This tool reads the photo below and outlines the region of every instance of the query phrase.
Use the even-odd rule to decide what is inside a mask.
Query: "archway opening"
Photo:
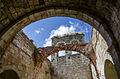
[[[36,33],[36,37],[37,41],[36,40],[35,40],[37,43],[34,42],[35,45],[39,44],[38,40],[39,42],[38,38],[41,38],[46,35],[48,31],[49,32],[49,36],[47,38],[47,42],[44,38],[44,41],[41,42],[46,42],[44,46],[60,46],[68,44],[75,44],[89,42],[91,38],[92,27],[88,24],[84,22],[77,19],[72,18],[68,17],[50,17],[52,18],[47,18],[40,21],[42,21],[42,26],[41,24],[37,22],[35,22],[39,24],[34,24],[33,26],[31,23],[29,27],[29,25],[23,29],[24,32],[29,35]],[[59,53],[59,56],[58,53],[55,53],[52,59],[50,57],[51,61],[51,65],[56,64],[57,66],[54,65],[54,68],[52,70],[57,67],[65,66],[67,68],[63,69],[66,71],[60,71],[60,73],[58,69],[57,71],[55,69],[54,73],[56,71],[56,73],[59,72],[58,76],[57,79],[58,79],[58,77],[61,77],[64,75],[67,73],[66,77],[65,76],[63,77],[66,78],[71,78],[69,77],[71,76],[67,77],[69,75],[67,74],[71,74],[72,78],[75,79],[78,77],[79,78],[84,78],[88,79],[92,77],[91,75],[91,71],[89,65],[90,67],[90,62],[88,58],[87,58],[83,55],[76,53],[77,52],[66,51],[66,53],[67,55],[63,57],[63,53]],[[69,72],[73,70],[69,69],[67,70],[71,70],[68,72],[66,72],[68,67],[70,68],[72,67],[74,71],[72,75],[72,73]],[[43,26],[48,23],[52,23],[47,25],[50,25],[48,26]],[[29,30],[26,31],[27,27]],[[75,73],[76,73],[78,74],[75,75]],[[47,22],[44,21],[47,20]],[[53,28],[52,29],[52,30],[49,29]],[[31,30],[29,29],[32,28]],[[40,52],[43,53],[45,52]],[[79,70],[78,72],[76,71]],[[51,19],[51,21],[49,20]],[[54,50],[53,48],[52,50]],[[81,64],[81,68],[80,66]],[[57,68],[59,69],[61,68]],[[33,30],[33,33],[32,32]],[[58,56],[60,57],[57,57]],[[64,60],[61,60],[62,59]],[[76,68],[78,69],[75,69]],[[82,73],[83,72],[85,73]]]
[[[6,70],[1,73],[0,74],[0,79],[19,79],[19,77],[15,71],[13,70]]]
[[[93,20],[94,22],[96,22],[96,25],[99,26],[102,28],[99,30],[99,31],[103,31],[104,29],[102,24],[99,24],[99,22],[96,22],[96,20]],[[106,38],[111,40],[111,38],[109,37],[109,35]],[[3,42],[1,43],[4,44],[4,41],[3,41],[4,39],[2,40]],[[88,17],[90,18],[89,16],[85,15],[88,18]],[[111,45],[111,41],[109,45]],[[22,28],[24,27],[24,24]],[[16,31],[16,28],[14,29]],[[38,31],[36,31],[38,33]],[[7,40],[6,38],[5,40]],[[104,32],[107,33],[107,32]],[[103,29],[101,30],[101,29]],[[19,31],[17,30],[17,31]],[[86,20],[86,19],[85,19]],[[88,20],[88,19],[87,19]],[[87,21],[86,21],[87,22]],[[29,24],[29,23],[28,23]],[[94,24],[94,23],[93,24]],[[97,23],[98,23],[98,24]],[[16,25],[15,25],[16,26]],[[95,27],[96,27],[96,26]],[[21,29],[21,28],[20,28]],[[7,33],[6,33],[7,34]],[[107,35],[107,34],[106,34]]]
[[[85,35],[83,39],[83,41],[88,42],[89,42],[91,38],[92,26],[87,23],[75,18],[67,17],[62,17],[58,16],[60,17],[56,16],[58,17],[53,17],[42,19],[33,23],[32,23],[28,25],[24,28],[22,29],[25,34],[31,39],[32,39],[34,44],[38,47],[41,47],[52,46],[52,42],[51,40],[55,35],[55,37],[59,37],[66,36],[71,34],[71,35],[73,34],[74,36],[75,33],[79,33],[80,31],[81,35],[83,33]],[[75,39],[76,41],[77,42],[76,38],[73,38],[70,43],[75,42]],[[81,36],[80,40],[82,38]],[[64,41],[61,42],[64,43]]]
[[[0,1],[1,5],[1,9],[0,14],[1,12],[0,27],[0,52],[3,52],[10,41],[17,32],[27,25],[33,22],[47,17],[58,16],[65,16],[77,18],[82,20],[92,25],[98,30],[107,42],[107,43],[110,48],[111,54],[112,52],[112,57],[114,61],[119,77],[120,79],[120,61],[119,63],[120,56],[120,44],[119,40],[120,36],[120,33],[119,28],[120,30],[119,23],[120,22],[119,15],[119,4],[120,4],[119,0],[114,0],[116,1],[110,0],[111,1],[107,0],[77,0],[73,1],[63,0],[42,0],[44,1],[37,0],[25,1],[27,0],[21,1],[2,1],[4,0]],[[117,57],[117,53],[118,55],[119,57]],[[0,55],[1,57],[1,53]]]
[[[23,27],[23,31],[30,39],[34,40],[33,42],[36,46],[37,47],[41,47],[52,46],[52,45],[54,46],[63,45],[63,43],[68,44],[73,44],[83,42],[89,42],[91,40],[92,26],[87,23],[84,22],[78,19],[69,17],[52,17],[44,19],[43,19],[35,22],[29,25],[24,28]],[[59,38],[65,39],[60,41]],[[53,39],[58,42],[56,42],[52,41],[52,39]],[[77,52],[71,52],[74,54]],[[59,53],[59,55],[62,55],[62,53]],[[51,59],[51,57],[47,57],[50,59]],[[68,37],[70,36],[73,38]],[[57,41],[59,40],[59,42]]]
[[[118,78],[115,68],[114,64],[109,60],[108,59],[105,61],[104,70],[106,79],[118,79]]]

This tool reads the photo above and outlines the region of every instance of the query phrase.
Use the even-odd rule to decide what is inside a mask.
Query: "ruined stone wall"
[[[80,54],[71,54],[74,52],[70,51],[65,51],[65,56],[58,56],[58,53],[55,53],[51,62],[52,66],[52,70],[54,71],[53,75],[53,79],[90,79],[92,78],[91,74],[90,63],[89,59],[83,55],[79,53]],[[71,44],[76,41],[78,43],[84,43],[84,34],[82,33],[72,33],[74,34],[70,34],[62,36],[57,36],[52,38],[52,44],[53,46],[62,45],[59,43],[70,44]]]
[[[113,58],[118,74],[119,74],[120,74],[120,54],[120,14],[120,0],[13,0],[0,0],[0,9],[1,7],[0,14],[0,52],[4,51],[4,47],[6,47],[8,42],[12,39],[15,34],[24,27],[29,24],[44,18],[56,16],[62,16],[71,17],[79,19],[88,23],[98,30],[106,40],[108,45],[110,46],[113,45],[113,53],[111,53],[115,56]],[[119,57],[116,58],[116,53],[117,53]],[[120,77],[120,75],[119,75],[119,79]]]
[[[52,46],[57,46],[61,44],[62,42],[65,46],[65,44],[71,44],[76,41],[78,43],[83,43],[84,41],[84,34],[81,32],[77,33],[74,33],[68,34],[61,36],[56,36],[52,37]],[[58,59],[58,53],[54,53],[56,54],[51,55],[51,60],[52,62],[50,63],[54,64],[52,63],[56,64],[58,60],[57,57]],[[73,53],[70,51],[65,51],[66,58],[70,55]]]
[[[59,43],[62,43],[69,44],[74,40],[78,41],[80,44],[80,42],[84,42],[84,35],[81,31],[80,33],[75,33],[67,34],[63,36],[54,36],[52,39],[52,45],[55,46]]]
[[[47,60],[49,59],[45,60],[42,64],[41,68],[37,67],[34,73],[35,76],[34,79],[52,79],[51,72],[51,65],[49,60]],[[36,74],[37,74],[37,75],[36,76]]]
[[[89,59],[82,54],[78,53],[80,54],[74,54],[70,56],[69,57],[68,61],[66,61],[66,57],[64,56],[59,57],[58,60],[58,64],[53,67],[54,72],[53,79],[92,79],[91,73],[92,75],[90,68],[90,63]]]
[[[32,58],[32,53],[34,53],[34,45],[32,43],[22,31],[21,31],[17,34],[16,35],[13,40],[6,49],[5,52],[0,61],[1,65],[0,63],[0,73],[1,73],[6,70],[14,70],[18,75],[20,79],[51,79],[50,72],[50,62],[48,60],[44,61],[41,68],[38,66],[35,67],[34,64],[34,62]]]
[[[112,52],[107,52],[108,48],[106,41],[104,40],[100,33],[93,28],[92,36],[91,40],[93,45],[94,53],[95,51],[96,61],[96,65],[97,69],[100,79],[106,79],[105,76],[104,68],[105,62],[106,59],[111,60],[109,61],[113,62],[112,59],[111,55],[109,54]],[[93,79],[98,79],[97,76],[98,75],[94,72],[96,72],[93,65],[91,63],[92,71]]]

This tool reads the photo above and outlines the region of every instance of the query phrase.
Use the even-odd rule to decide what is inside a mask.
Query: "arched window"
[[[58,43],[57,46],[60,46],[65,45],[65,44],[61,42],[62,43]]]
[[[118,79],[116,71],[114,65],[110,60],[106,60],[105,63],[104,70],[106,79]]]
[[[73,40],[72,39],[71,44],[77,44],[79,42],[77,40]]]
[[[1,73],[0,74],[0,79],[19,79],[19,77],[15,71],[13,70],[6,70]]]

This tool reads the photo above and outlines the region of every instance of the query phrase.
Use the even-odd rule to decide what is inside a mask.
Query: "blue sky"
[[[58,35],[63,36],[61,35],[72,33],[83,32],[85,35],[85,42],[87,42],[91,39],[91,35],[92,27],[88,24],[80,20],[72,18],[66,17],[50,17],[52,18],[48,18],[37,21],[28,25],[24,28],[22,29],[25,34],[30,38],[28,39],[32,39],[33,40],[35,45],[38,47],[42,47],[45,46],[43,47],[50,46],[51,44],[51,37],[54,36]]]

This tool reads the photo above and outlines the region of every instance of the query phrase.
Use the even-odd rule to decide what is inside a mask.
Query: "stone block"
[[[93,24],[94,28],[96,28],[98,30],[100,26],[100,23],[98,21],[94,20],[94,26]]]
[[[3,20],[2,21],[3,26],[4,25],[8,25],[10,21],[8,18]]]
[[[35,18],[34,15],[30,15],[29,18],[31,22],[37,21],[36,20]]]
[[[0,8],[4,7],[4,5],[1,1],[0,4]]]
[[[12,15],[14,19],[17,19],[18,17],[17,11],[16,13],[13,13]]]
[[[11,7],[9,7],[10,12],[14,14],[15,12],[16,14],[16,12],[15,8]]]
[[[36,21],[42,19],[41,14],[42,13],[36,13],[35,12],[34,17],[36,20]],[[45,12],[44,14],[46,14]]]
[[[118,52],[115,52],[111,54],[114,64],[116,64],[119,60],[117,53]]]
[[[53,9],[49,9],[51,10],[47,10],[46,14],[47,12],[47,16],[51,16],[51,17],[55,15],[55,10]]]

